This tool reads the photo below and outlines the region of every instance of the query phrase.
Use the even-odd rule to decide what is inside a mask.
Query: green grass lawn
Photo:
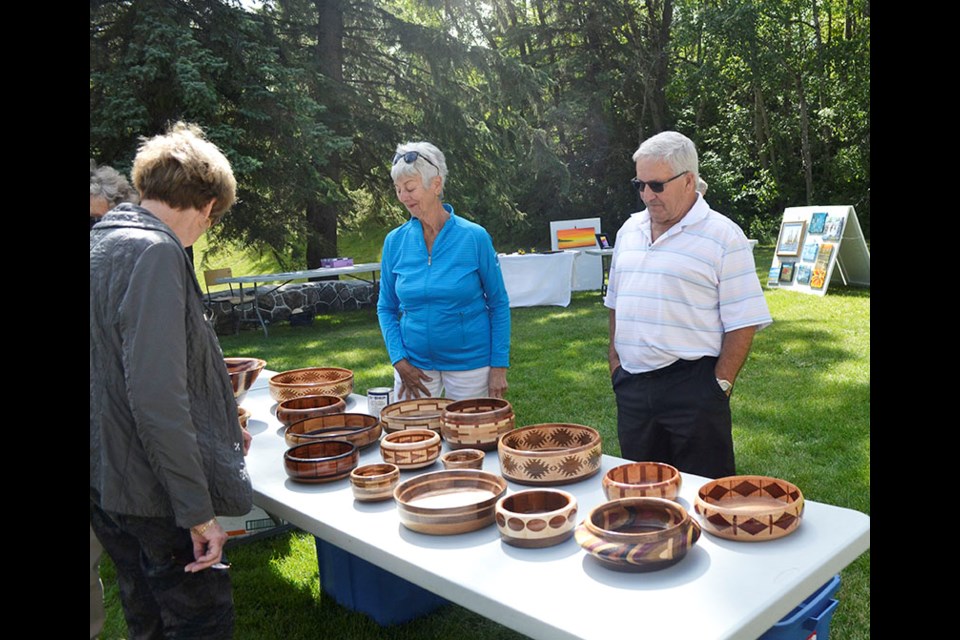
[[[757,334],[752,352],[737,382],[732,404],[738,474],[772,475],[797,483],[807,499],[870,513],[870,291],[832,284],[824,297],[774,289],[765,292],[775,323]],[[454,604],[405,625],[382,629],[366,617],[339,607],[320,592],[313,536],[299,531],[241,545],[230,551],[237,616],[236,639],[291,640],[302,638],[397,639],[443,638],[496,639],[521,638],[519,634]],[[592,425],[602,433],[604,454],[618,455],[615,404],[607,369],[607,313],[596,292],[576,292],[569,307],[513,308],[512,349],[508,397],[515,410],[518,426],[542,422],[570,422]],[[390,384],[392,373],[373,309],[318,316],[311,327],[271,326],[269,339],[256,328],[220,338],[226,356],[257,356],[267,360],[269,369],[282,370],[308,366],[341,366],[354,370],[356,390]],[[847,640],[870,638],[870,554],[868,550],[842,572],[838,608],[831,625],[831,637]],[[110,560],[105,558],[101,570],[107,592],[108,620],[103,638],[123,638],[126,633]],[[755,252],[758,275],[765,282],[773,247],[758,247]]]

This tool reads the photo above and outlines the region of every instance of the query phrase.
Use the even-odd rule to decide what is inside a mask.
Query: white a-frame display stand
[[[845,285],[870,286],[870,255],[854,207],[843,205],[791,207],[785,209],[774,255],[767,281],[767,287],[793,290],[816,295],[825,295],[836,270]]]

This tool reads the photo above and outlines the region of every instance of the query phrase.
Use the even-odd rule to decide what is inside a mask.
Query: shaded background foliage
[[[643,139],[663,129],[679,129],[697,142],[711,205],[736,220],[749,236],[771,241],[785,206],[853,204],[869,239],[870,201],[869,2],[862,0],[621,0],[582,2],[571,0],[273,0],[244,7],[236,0],[90,0],[90,155],[98,161],[128,171],[140,136],[154,135],[176,118],[198,122],[230,158],[238,178],[240,202],[213,234],[273,252],[286,267],[319,266],[319,257],[337,255],[337,235],[371,224],[390,226],[404,219],[389,177],[389,159],[398,142],[427,138],[445,151],[451,169],[446,194],[458,212],[487,226],[500,250],[547,245],[549,220],[599,216],[606,231],[614,232],[640,204],[627,183],[633,172],[631,154]]]

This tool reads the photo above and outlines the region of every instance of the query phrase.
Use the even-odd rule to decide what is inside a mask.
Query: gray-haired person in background
[[[130,184],[125,176],[110,166],[98,166],[95,160],[90,159],[90,229],[94,226],[104,214],[122,202],[139,203],[139,194]]]

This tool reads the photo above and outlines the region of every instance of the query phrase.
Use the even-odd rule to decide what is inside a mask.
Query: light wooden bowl
[[[515,417],[511,404],[507,400],[496,398],[471,398],[450,403],[443,409],[441,417],[441,435],[452,449],[472,448],[488,451],[496,450],[499,436],[514,429]]]
[[[532,489],[514,493],[500,498],[495,507],[495,519],[502,541],[513,546],[528,548],[539,548],[557,545],[573,536],[578,510],[578,502],[573,495],[565,491],[554,489]]]
[[[680,504],[663,498],[631,497],[606,502],[594,508],[583,522],[576,527],[574,535],[578,543],[604,566],[618,571],[641,572],[663,569],[681,561],[700,537],[701,531],[700,525],[686,511]]]
[[[676,500],[682,481],[682,476],[676,468],[669,464],[657,462],[633,462],[618,466],[607,471],[602,480],[602,486],[608,500],[630,497],[659,497],[671,500]]]
[[[281,423],[287,426],[304,419],[344,412],[346,407],[345,400],[335,395],[308,395],[293,398],[280,402],[276,409],[276,417]]]
[[[335,395],[345,400],[353,391],[354,381],[354,373],[348,369],[333,367],[308,367],[277,373],[269,379],[269,387],[271,396],[275,401],[280,402],[293,398],[311,395]]]
[[[508,489],[504,478],[484,471],[471,469],[460,469],[424,473],[400,483],[395,489],[394,494],[401,523],[410,530],[433,535],[449,535],[473,531],[493,524],[495,517],[495,505]]]
[[[430,429],[439,433],[441,428],[441,415],[444,408],[453,402],[451,398],[423,398],[397,401],[386,406],[381,410],[380,417],[385,432],[389,433],[409,429]]]
[[[479,449],[460,449],[443,453],[439,458],[445,469],[463,469],[468,468],[481,469],[485,458],[485,452]]]
[[[288,447],[324,440],[344,440],[356,445],[359,449],[363,449],[377,442],[381,435],[382,429],[380,421],[376,418],[367,414],[357,413],[338,413],[309,418],[296,422],[289,426],[283,434]]]
[[[340,440],[327,440],[299,445],[288,449],[284,454],[284,463],[287,474],[294,481],[305,483],[325,483],[347,478],[352,470],[359,464],[359,449],[351,443]]]
[[[394,491],[399,482],[400,474],[399,468],[395,465],[386,463],[375,463],[356,467],[350,474],[350,481],[355,499],[362,502],[372,502],[392,499]]]
[[[242,407],[238,407],[238,418],[240,425],[242,429],[247,430],[248,424],[249,419],[251,414],[250,411]]]
[[[403,470],[423,468],[435,463],[441,453],[441,440],[439,434],[429,429],[405,429],[405,430],[389,433],[380,440],[381,455],[384,462],[394,464]]]
[[[224,360],[235,396],[238,405],[242,403],[251,387],[267,364],[265,360],[259,358],[247,357],[226,357]]]
[[[765,476],[746,475],[742,476],[730,476],[713,480],[701,486],[695,499],[694,507],[704,531],[721,538],[742,541],[762,541],[780,538],[794,532],[800,525],[804,509],[804,498],[799,488],[787,481]]]
[[[522,484],[547,486],[568,484],[586,479],[599,472],[602,456],[602,440],[598,430],[584,425],[561,423],[546,423],[517,428],[499,437],[498,452],[502,475],[509,480]]]

